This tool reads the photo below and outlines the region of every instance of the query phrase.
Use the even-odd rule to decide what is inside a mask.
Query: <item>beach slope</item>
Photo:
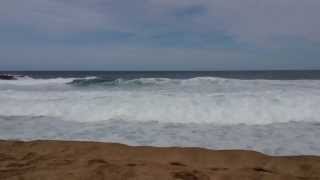
[[[320,157],[313,156],[279,157],[274,157],[251,151],[233,150],[216,151],[197,148],[166,148],[144,147],[132,147],[120,144],[87,142],[47,141],[34,141],[30,142],[10,141],[0,141],[0,180],[7,180],[84,180],[88,179],[93,180],[107,179],[110,180],[123,180],[127,179],[138,180],[165,180],[169,179],[192,180],[237,180],[244,179],[248,180],[255,179],[263,180],[263,179],[320,180]]]

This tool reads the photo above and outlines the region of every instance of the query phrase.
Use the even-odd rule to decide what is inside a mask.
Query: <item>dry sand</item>
[[[111,180],[124,180],[128,179],[143,180],[165,180],[170,179],[193,180],[230,180],[255,179],[259,180],[266,179],[286,179],[293,180],[297,179],[304,180],[310,179],[315,180],[320,180],[320,157],[312,156],[286,157],[273,157],[251,151],[232,150],[222,151],[216,151],[197,148],[165,148],[143,147],[134,147],[118,144],[86,142],[46,141],[20,142],[14,141],[0,141],[0,180],[98,180],[102,179]]]

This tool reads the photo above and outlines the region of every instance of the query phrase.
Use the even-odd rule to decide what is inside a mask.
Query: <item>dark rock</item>
[[[0,80],[17,80],[16,76],[12,75],[10,75],[0,74]]]

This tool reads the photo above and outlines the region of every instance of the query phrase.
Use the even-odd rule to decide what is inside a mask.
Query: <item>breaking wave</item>
[[[25,140],[46,139],[103,141],[124,143],[134,145],[173,146],[193,146],[217,149],[242,149],[257,150],[268,154],[283,155],[320,154],[320,146],[318,142],[320,121],[319,115],[320,93],[320,80],[250,80],[228,79],[212,77],[198,77],[187,79],[153,78],[120,79],[100,77],[39,79],[28,77],[19,77],[14,80],[0,80],[0,139],[20,139]]]
[[[319,122],[318,118],[320,99],[320,80],[298,80],[294,81],[278,80],[247,80],[227,79],[211,77],[201,77],[186,79],[152,78],[124,79],[110,79],[93,77],[85,78],[71,78],[37,79],[27,78],[14,81],[0,81],[0,116],[43,116],[59,118],[65,120],[85,122],[104,121],[119,119],[128,121],[143,122],[149,121],[181,123],[250,124],[265,124],[298,121],[296,122]]]
[[[225,82],[230,80],[228,79],[209,77],[196,77],[198,78],[185,79],[181,79],[159,78],[146,78],[128,79],[124,79],[118,78],[120,79],[99,78],[95,78],[87,79],[89,78],[81,79],[76,79],[71,82],[67,83],[69,84],[77,86],[84,86],[82,87],[91,86],[154,86],[175,85],[184,85],[189,83],[201,85],[202,83],[211,84],[213,84]]]

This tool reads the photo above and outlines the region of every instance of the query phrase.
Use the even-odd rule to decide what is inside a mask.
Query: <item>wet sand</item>
[[[128,179],[135,180],[216,180],[257,180],[272,179],[281,180],[285,179],[294,180],[320,180],[320,156],[309,156],[275,157],[269,156],[253,151],[231,150],[216,151],[197,148],[166,148],[144,147],[133,147],[119,144],[107,143],[85,142],[55,141],[34,141],[30,142],[8,141],[0,141],[0,179],[3,180],[100,180],[124,180]]]

